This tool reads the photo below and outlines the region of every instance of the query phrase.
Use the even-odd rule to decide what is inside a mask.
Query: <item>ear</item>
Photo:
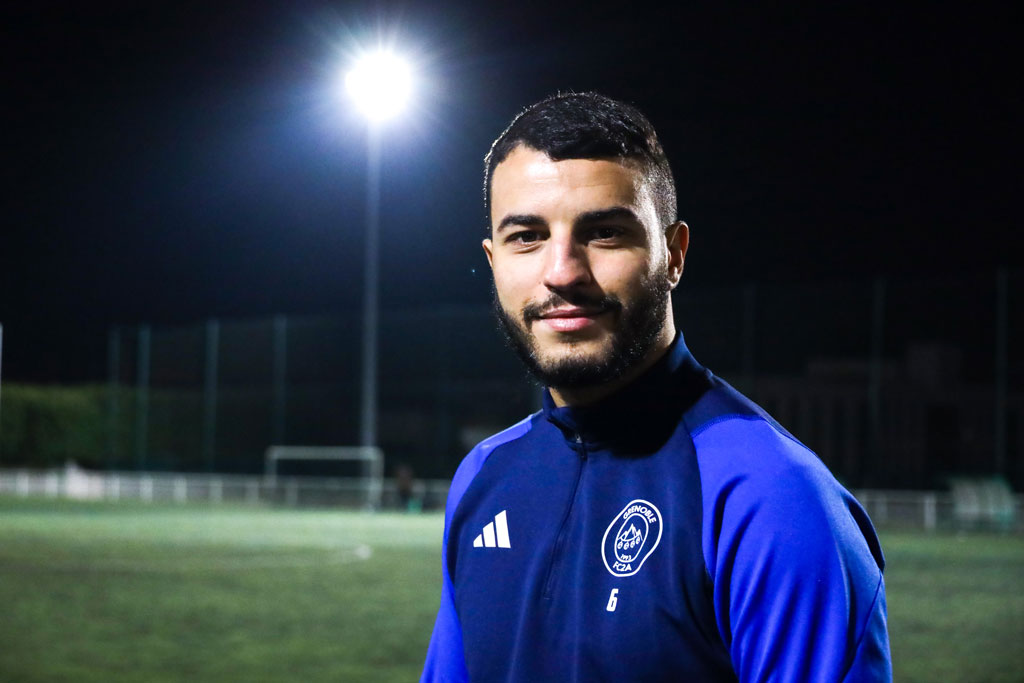
[[[485,238],[482,242],[483,251],[484,250],[488,260],[489,264],[493,270],[492,240],[489,238]]]
[[[678,284],[682,274],[689,241],[689,227],[684,221],[678,221],[667,227],[665,235],[668,252],[668,276],[671,288],[674,289]]]

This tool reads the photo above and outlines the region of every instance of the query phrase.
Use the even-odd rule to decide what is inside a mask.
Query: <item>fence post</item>
[[[925,494],[923,501],[923,518],[925,530],[930,532],[935,530],[937,523],[937,506],[936,495],[931,492]]]
[[[118,449],[119,401],[120,347],[120,329],[116,326],[112,326],[108,332],[108,431],[107,468],[112,468],[117,461]]]
[[[868,396],[870,433],[868,443],[868,452],[861,465],[861,474],[870,480],[875,472],[875,463],[884,461],[880,453],[882,446],[881,423],[881,404],[882,362],[884,339],[884,325],[886,282],[883,277],[877,277],[874,282],[872,308],[872,327],[870,343],[870,362]]]
[[[455,311],[443,306],[437,311],[438,319],[434,329],[434,367],[436,371],[434,387],[434,452],[446,460],[455,449],[450,442],[452,419],[452,368],[451,364],[453,335],[452,330],[456,323]]]
[[[141,325],[138,331],[138,351],[136,421],[136,436],[135,453],[137,470],[141,471],[146,469],[148,434],[149,389],[150,367],[150,343],[151,331],[149,325]]]
[[[888,501],[887,494],[880,490],[877,495],[877,508],[876,506],[877,517],[876,522],[881,525],[883,525],[888,522]]]
[[[744,391],[749,393],[754,391],[755,355],[755,347],[756,301],[757,285],[752,283],[744,286],[742,294],[743,298],[742,341],[742,356],[741,360],[742,374],[744,378]]]
[[[287,318],[283,315],[278,315],[273,318],[273,403],[272,444],[285,444],[285,430],[287,366]]]
[[[3,326],[0,322],[0,408],[2,408],[2,362],[3,352],[2,354],[3,346]],[[0,411],[0,455],[2,452],[2,411]]]
[[[204,409],[202,443],[202,449],[205,468],[209,471],[214,470],[217,406],[217,390],[219,331],[219,322],[215,319],[211,319],[206,322],[205,335],[204,397]]]
[[[1007,446],[1007,394],[1008,372],[1008,273],[1006,267],[999,267],[996,276],[996,333],[995,356],[995,405],[994,473],[1006,476]]]

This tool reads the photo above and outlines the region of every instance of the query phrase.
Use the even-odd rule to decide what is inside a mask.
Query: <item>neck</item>
[[[645,372],[664,356],[676,336],[676,332],[673,321],[670,315],[655,343],[641,361],[629,369],[616,379],[600,385],[579,388],[549,387],[549,392],[555,406],[560,407],[568,406],[573,407],[591,405],[604,399],[625,387]]]

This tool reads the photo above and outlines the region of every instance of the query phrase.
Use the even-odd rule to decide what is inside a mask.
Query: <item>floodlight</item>
[[[367,130],[367,202],[364,282],[361,409],[360,442],[363,447],[376,447],[377,441],[377,360],[379,265],[378,247],[379,231],[381,158],[381,123],[398,115],[412,95],[413,84],[412,71],[408,63],[394,52],[380,48],[375,51],[363,53],[345,75],[345,88],[354,105],[365,115],[370,124]]]
[[[411,71],[408,64],[396,54],[382,50],[363,55],[346,75],[345,84],[348,93],[358,107],[371,122],[380,122],[391,118],[400,112],[409,98],[412,88]]]

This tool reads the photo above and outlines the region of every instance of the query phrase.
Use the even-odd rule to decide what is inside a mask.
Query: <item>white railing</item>
[[[906,528],[933,531],[937,529],[970,529],[1021,530],[1021,523],[1015,512],[1024,506],[1024,496],[1014,496],[989,505],[981,505],[949,492],[893,490],[854,490],[854,495],[864,507],[875,526],[882,528]]]
[[[372,507],[369,503],[375,494],[373,481],[363,478],[336,478],[184,473],[92,472],[71,466],[61,470],[42,471],[26,470],[0,470],[0,495],[35,496],[89,500],[137,500],[145,502],[186,503],[191,502],[320,506]],[[881,528],[938,529],[986,528],[1023,530],[1015,512],[1024,506],[1024,496],[1014,496],[999,507],[979,505],[948,492],[891,490],[854,490],[854,494],[865,508],[875,525]],[[410,498],[416,508],[443,509],[450,480],[419,480],[414,483]],[[381,507],[386,509],[406,506],[393,479],[383,479]]]
[[[366,478],[338,478],[190,473],[117,472],[93,472],[69,467],[61,470],[42,471],[28,470],[0,470],[0,495],[33,496],[87,500],[132,500],[177,503],[195,502],[255,504],[275,504],[291,506],[321,506],[378,507],[370,503],[379,497],[381,508],[394,508],[404,506],[394,479],[384,479],[382,483]],[[419,480],[414,483],[410,497],[417,508],[434,509],[443,507],[450,482],[446,480]]]

